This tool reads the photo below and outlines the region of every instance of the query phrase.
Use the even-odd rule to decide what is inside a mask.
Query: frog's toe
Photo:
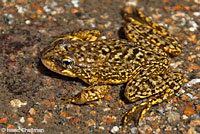
[[[127,123],[128,122],[131,120],[135,121],[134,122],[134,126],[138,126],[138,125],[141,121],[145,113],[149,110],[150,106],[148,104],[144,103],[143,104],[145,105],[142,105],[136,106],[131,109],[125,113],[125,115],[123,119],[123,125],[124,127]]]
[[[59,98],[58,99],[58,100],[62,100],[64,101],[60,103],[60,105],[70,102],[74,102],[74,98],[68,97],[61,97]]]
[[[85,103],[97,100],[103,98],[108,91],[109,87],[110,86],[104,85],[97,85],[95,86],[90,86],[87,88],[86,88],[81,92],[76,95],[77,96],[71,97],[60,97],[59,100],[63,100],[65,101],[61,103],[63,104],[69,102],[71,102],[75,104],[85,104]]]

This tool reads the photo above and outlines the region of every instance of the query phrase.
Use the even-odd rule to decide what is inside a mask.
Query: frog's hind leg
[[[143,25],[144,24],[148,25],[152,27],[156,27],[157,24],[156,24],[152,21],[140,11],[137,9],[133,9],[131,14],[130,14],[126,12],[123,13],[123,17],[126,21],[131,23],[134,24],[139,24]]]
[[[73,32],[68,34],[56,36],[53,37],[59,38],[57,40],[63,39],[61,40],[69,39],[75,41],[79,40],[82,41],[95,41],[99,39],[100,35],[100,31],[98,30],[85,30],[81,31]]]
[[[110,87],[110,86],[103,84],[102,85],[101,84],[97,85],[92,85],[85,89],[74,97],[62,97],[58,99],[65,100],[60,104],[68,103],[66,102],[71,102],[77,104],[82,104],[93,101],[103,98],[108,91]]]
[[[132,119],[134,120],[135,125],[138,125],[145,114],[149,109],[152,105],[155,105],[162,102],[167,99],[171,96],[174,95],[175,91],[177,91],[181,88],[182,82],[182,75],[178,73],[168,73],[166,74],[161,74],[155,75],[148,77],[142,76],[133,80],[132,80],[127,84],[125,92],[125,97],[131,102],[135,102],[142,99],[147,98],[147,101],[144,102],[134,107],[125,113],[125,115],[123,119],[123,125],[125,126],[128,121]]]
[[[157,31],[161,34],[167,35],[167,33],[164,27],[161,27],[161,26],[157,24],[153,21],[147,17],[147,16],[137,9],[134,10],[133,9],[131,14],[129,14],[125,12],[123,15],[124,19],[127,21],[132,23],[133,24],[138,24],[147,25],[157,30],[159,30]]]
[[[148,27],[152,27],[151,28],[156,30],[157,34],[159,34],[163,36],[167,36],[169,34],[164,27],[161,26],[157,24],[150,19],[140,11],[136,9],[134,10],[133,10],[132,14],[129,14],[125,12],[123,16],[126,21],[136,25],[144,25]]]
[[[181,52],[181,45],[178,40],[174,37],[163,27],[159,25],[152,21],[141,12],[137,10],[136,9],[133,13],[133,14],[124,13],[124,17],[127,22],[124,28],[125,33],[127,38],[138,44],[142,44],[141,41],[142,42],[149,42],[157,46],[158,46],[166,52],[173,56],[176,56],[180,54]],[[148,43],[143,43],[143,44],[147,44]]]

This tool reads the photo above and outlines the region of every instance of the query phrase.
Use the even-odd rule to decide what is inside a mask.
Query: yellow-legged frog
[[[124,19],[127,21],[123,29],[127,39],[100,39],[100,32],[97,30],[87,30],[79,31],[59,36],[56,40],[51,43],[51,45],[44,49],[41,55],[41,61],[47,68],[57,73],[70,77],[77,77],[90,85],[74,97],[61,97],[61,99],[65,101],[62,103],[71,102],[77,104],[81,104],[97,100],[104,97],[110,88],[109,84],[118,84],[127,83],[125,90],[124,95],[129,102],[135,102],[142,99],[147,99],[145,101],[126,112],[123,119],[123,126],[130,120],[133,119],[136,126],[140,122],[144,115],[149,109],[153,105],[160,103],[172,96],[182,87],[182,75],[178,73],[169,72],[169,61],[168,54],[175,57],[181,53],[181,45],[173,36],[162,27],[158,25],[149,19],[137,9],[133,14],[124,13]]]

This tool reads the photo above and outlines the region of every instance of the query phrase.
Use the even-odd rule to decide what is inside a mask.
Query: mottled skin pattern
[[[127,39],[105,39],[99,40],[100,32],[97,30],[90,30],[80,31],[64,35],[58,36],[58,39],[53,42],[50,46],[43,50],[41,57],[42,63],[49,69],[59,74],[71,77],[78,77],[90,85],[90,86],[74,97],[62,97],[59,99],[66,100],[62,103],[71,102],[77,104],[81,104],[100,99],[104,97],[110,88],[107,84],[116,84],[127,83],[124,95],[128,101],[133,102],[146,98],[147,100],[136,106],[135,106],[124,114],[123,123],[124,127],[129,120],[133,119],[136,126],[140,122],[144,115],[149,109],[153,105],[160,103],[167,99],[182,87],[182,76],[178,73],[169,72],[169,66],[168,53],[172,56],[176,56],[180,54],[181,50],[179,42],[162,27],[157,25],[146,17],[139,11],[136,10],[133,14],[124,13],[124,17],[127,22],[124,27],[124,29]]]

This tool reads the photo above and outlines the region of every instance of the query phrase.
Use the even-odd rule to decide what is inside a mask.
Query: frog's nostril
[[[51,57],[50,55],[50,59],[53,63],[55,60],[52,55]]]
[[[68,47],[66,46],[64,47],[66,51],[68,51]]]

